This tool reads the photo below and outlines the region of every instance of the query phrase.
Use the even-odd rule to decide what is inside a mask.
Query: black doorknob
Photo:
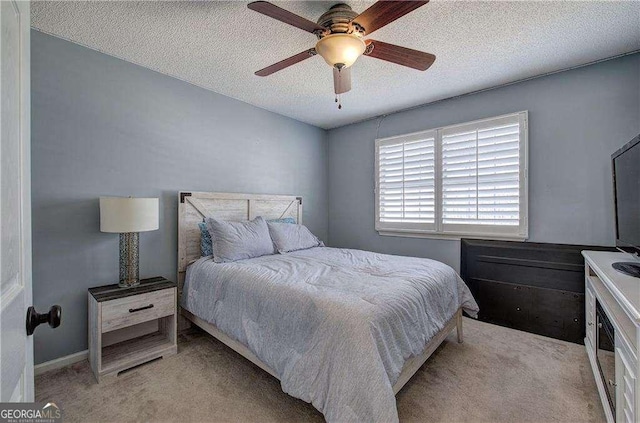
[[[41,314],[37,312],[33,306],[30,306],[27,311],[26,322],[26,326],[27,336],[32,335],[35,329],[39,324],[44,323],[48,323],[50,327],[55,328],[60,325],[61,319],[62,310],[59,305],[55,305],[50,308],[49,312],[45,314]]]

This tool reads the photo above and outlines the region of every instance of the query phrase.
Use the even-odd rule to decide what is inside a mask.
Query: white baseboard
[[[76,353],[45,362],[34,366],[34,372],[36,376],[51,370],[53,370],[65,367],[75,363],[83,361],[88,359],[88,350],[84,350]]]

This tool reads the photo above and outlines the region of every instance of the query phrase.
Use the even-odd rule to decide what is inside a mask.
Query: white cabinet
[[[612,264],[619,261],[628,261],[629,257],[625,253],[582,251],[585,258],[585,345],[608,423],[640,423],[640,413],[637,408],[640,404],[640,387],[639,383],[640,369],[639,353],[640,349],[640,279],[622,274],[613,269]]]
[[[637,369],[629,361],[631,354],[625,350],[623,346],[616,346],[616,422],[632,423],[636,423],[636,390],[637,382],[636,373]]]

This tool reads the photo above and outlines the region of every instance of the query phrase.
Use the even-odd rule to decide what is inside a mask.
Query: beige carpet
[[[400,421],[408,422],[601,422],[605,419],[584,347],[578,345],[465,319],[464,323],[465,343],[456,344],[454,334],[449,337],[397,396]],[[86,362],[46,373],[36,378],[36,401],[52,401],[62,407],[65,421],[118,422],[148,421],[283,422],[322,421],[322,415],[311,406],[282,392],[278,381],[206,334],[196,331],[181,336],[177,355],[148,364],[97,385]]]

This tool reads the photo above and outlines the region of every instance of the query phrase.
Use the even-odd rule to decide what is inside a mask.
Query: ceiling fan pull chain
[[[341,109],[342,108],[340,95],[337,95],[338,103],[338,109]]]

